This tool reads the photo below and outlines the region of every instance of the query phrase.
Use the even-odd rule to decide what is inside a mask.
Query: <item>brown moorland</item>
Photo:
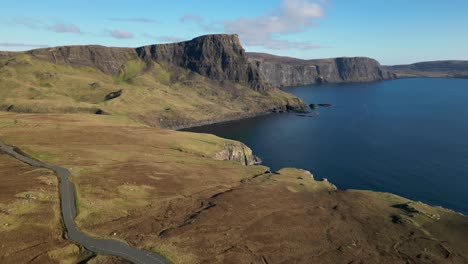
[[[72,174],[71,179],[77,187],[78,215],[76,221],[80,228],[90,235],[123,240],[132,245],[161,253],[175,263],[445,263],[468,263],[468,242],[464,236],[468,231],[468,218],[445,209],[430,206],[389,194],[364,191],[337,191],[330,182],[316,181],[310,173],[296,169],[284,169],[272,174],[264,166],[245,166],[236,161],[214,160],[228,146],[243,146],[239,143],[204,134],[196,134],[159,129],[134,123],[123,117],[76,114],[24,114],[2,113],[0,117],[0,137],[9,144],[17,146],[30,155],[49,163],[68,168]],[[91,261],[95,263],[120,263],[121,259],[99,256]],[[26,223],[19,220],[17,229],[21,231]],[[16,243],[5,243],[4,247],[15,248]],[[4,209],[9,211],[9,204],[2,201]]]
[[[49,170],[35,168],[25,164],[7,155],[0,152],[0,228],[0,263],[75,263],[80,259],[81,249],[77,246],[63,238],[58,197],[57,178]]]

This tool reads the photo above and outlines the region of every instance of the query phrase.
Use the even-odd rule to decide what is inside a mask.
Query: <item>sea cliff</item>
[[[386,80],[395,78],[395,75],[381,66],[376,60],[370,58],[362,57],[347,58],[347,57],[327,59],[305,60],[287,57],[283,57],[261,53],[247,53],[249,60],[258,70],[264,79],[269,83],[278,87],[297,86],[302,85],[328,83],[357,82],[365,82]]]

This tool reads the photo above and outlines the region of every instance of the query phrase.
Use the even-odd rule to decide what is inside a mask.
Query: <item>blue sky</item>
[[[307,59],[346,56],[366,56],[376,58],[383,64],[396,64],[430,60],[457,59],[468,60],[468,1],[464,0],[391,0],[261,0],[239,1],[208,0],[200,1],[178,0],[164,1],[134,0],[130,1],[86,0],[18,0],[2,2],[2,15],[0,19],[0,50],[24,50],[46,46],[96,44],[111,46],[135,47],[148,44],[170,42],[190,39],[199,35],[215,33],[238,33],[246,50],[270,53]]]

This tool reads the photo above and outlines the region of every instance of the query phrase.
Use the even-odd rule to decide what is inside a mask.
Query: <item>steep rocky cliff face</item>
[[[186,42],[146,46],[138,48],[118,48],[98,46],[68,46],[47,48],[15,53],[0,53],[0,109],[18,112],[66,112],[93,113],[126,116],[149,125],[177,129],[198,125],[253,116],[269,112],[304,111],[308,108],[299,98],[278,89],[265,81],[256,67],[249,62],[237,35],[205,35]]]
[[[116,74],[119,70],[127,61],[137,58],[137,54],[133,48],[116,48],[91,45],[85,46],[67,46],[39,49],[33,50],[26,52],[35,58],[41,59],[58,64],[65,64],[77,67],[85,66],[98,68],[98,69],[107,74]]]
[[[363,82],[376,81],[395,78],[394,74],[381,67],[379,63],[374,59],[362,57],[348,58],[341,58],[314,60],[302,60],[294,58],[276,56],[267,54],[255,53],[248,53],[249,60],[258,70],[266,81],[271,84],[279,87],[303,85],[321,83],[359,82]]]
[[[254,155],[251,149],[244,144],[239,142],[234,142],[230,143],[226,143],[225,148],[221,151],[215,154],[213,158],[217,160],[227,160],[239,162],[244,165],[253,165],[258,164],[262,161],[258,157]]]
[[[32,50],[27,53],[36,58],[46,60],[53,63],[66,64],[74,66],[87,66],[97,68],[107,74],[117,74],[121,68],[127,61],[139,58],[146,62],[150,68],[153,61],[166,66],[176,66],[193,71],[201,75],[216,81],[229,81],[248,86],[256,90],[266,90],[270,88],[260,77],[258,70],[250,64],[240,43],[238,35],[217,34],[201,36],[188,41],[168,44],[159,44],[140,47],[135,49],[131,48],[117,48],[91,45],[85,46],[67,46]]]
[[[256,90],[265,90],[269,88],[261,79],[258,71],[248,61],[237,34],[229,35],[222,35],[209,35],[198,37],[192,40],[183,42],[168,44],[146,46],[135,49],[140,57],[147,62],[154,61],[164,64],[179,66],[193,71],[214,80],[221,81],[230,81],[249,86]]]

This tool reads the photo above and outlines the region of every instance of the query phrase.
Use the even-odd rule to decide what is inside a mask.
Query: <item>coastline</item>
[[[200,125],[190,126],[178,129],[173,129],[176,131],[195,133],[198,132],[187,131],[187,129],[195,128],[207,125],[227,123],[228,122],[247,119],[273,114],[279,114],[273,112],[264,112],[258,114],[241,117],[235,118],[227,118],[220,121],[216,121],[210,122],[211,121],[204,122],[200,122]],[[387,193],[398,196],[416,203],[419,203],[425,205],[438,208],[449,211],[453,213],[458,214],[467,218],[468,216],[461,212],[448,208],[439,205],[426,203],[418,200],[414,200],[394,193],[377,191],[369,189],[355,189],[351,188],[347,189],[341,189],[337,187],[337,191],[367,191],[375,193]],[[263,162],[259,164],[249,165],[250,166],[255,166],[259,165],[267,167],[268,169],[270,168],[268,164],[264,164],[261,156],[256,156]],[[329,180],[326,178],[321,177],[316,175],[309,171],[312,174],[319,180]],[[292,168],[308,171],[308,170],[302,168],[296,167]],[[244,144],[250,148],[251,147],[244,142],[238,141]],[[208,133],[208,134],[212,135],[220,137],[214,134]],[[329,182],[332,184],[334,182]],[[280,113],[281,114],[285,113]]]
[[[256,113],[236,117],[232,118],[222,118],[214,120],[205,121],[175,129],[173,130],[195,133],[206,133],[214,135],[219,137],[223,137],[207,132],[194,132],[189,130],[191,129],[209,125],[227,123],[233,121],[248,119],[271,114],[275,113],[271,111],[266,112]],[[400,196],[412,201],[434,207],[440,208],[460,215],[468,218],[467,214],[457,210],[449,207],[445,207],[439,204],[435,203],[430,203],[415,199],[408,198],[392,192],[388,192],[384,191],[383,193],[389,193]],[[390,81],[404,79],[459,79],[455,77],[427,77],[429,76],[422,77],[414,76],[412,77],[400,77],[395,79],[383,80],[386,81]],[[355,190],[368,191],[378,193],[382,193],[382,191],[378,191],[371,189],[357,189],[352,187],[345,189],[337,188],[342,191]],[[290,88],[298,87],[296,85],[291,87],[284,87],[280,90],[286,91]],[[320,86],[323,84],[312,84],[309,86]],[[266,164],[262,163],[263,166],[270,167],[271,164]],[[293,165],[294,168],[302,169],[304,168],[298,167]],[[250,147],[245,142],[239,141],[244,144]],[[317,179],[322,179],[319,174]],[[259,158],[263,158],[260,155]],[[233,139],[238,141],[238,139]]]
[[[274,114],[273,112],[269,111],[264,111],[266,112],[250,113],[233,117],[227,117],[218,119],[214,119],[197,122],[189,124],[169,127],[164,127],[164,129],[168,129],[178,131],[184,131],[184,130],[208,125],[225,123],[227,122],[241,120],[248,119],[256,117],[261,116],[272,114]]]
[[[280,220],[282,215],[285,219],[296,218],[301,218],[306,220],[300,220],[304,223],[312,221],[316,221],[314,226],[316,226],[317,230],[321,230],[320,225],[321,218],[316,214],[324,213],[328,216],[326,219],[331,221],[334,220],[340,220],[340,215],[345,214],[352,222],[353,216],[362,215],[362,222],[357,222],[353,223],[345,222],[346,226],[353,227],[367,226],[371,226],[384,229],[388,227],[392,228],[387,230],[393,230],[386,233],[390,237],[395,237],[394,241],[398,241],[398,233],[392,231],[401,229],[405,230],[405,234],[409,234],[411,230],[414,231],[418,234],[420,234],[419,230],[423,230],[422,228],[418,228],[410,224],[412,219],[415,219],[410,216],[406,215],[405,208],[412,208],[413,203],[410,203],[407,207],[403,207],[403,209],[395,208],[391,207],[391,205],[398,204],[404,205],[407,201],[405,200],[396,200],[393,202],[388,202],[382,199],[386,197],[391,197],[389,195],[381,194],[374,192],[369,192],[369,194],[366,194],[363,192],[356,193],[339,191],[330,193],[326,192],[319,194],[311,194],[301,193],[297,194],[286,188],[281,184],[279,184],[278,188],[274,187],[274,182],[272,182],[265,184],[260,184],[257,186],[261,188],[254,187],[258,181],[259,184],[264,179],[266,179],[270,176],[260,176],[256,178],[252,181],[245,181],[246,184],[240,185],[244,188],[237,189],[233,192],[229,192],[231,186],[238,186],[237,179],[231,177],[240,177],[242,170],[249,170],[256,171],[255,167],[250,168],[237,165],[236,166],[238,169],[233,170],[225,169],[228,162],[225,163],[216,161],[217,162],[207,161],[214,164],[219,164],[220,168],[224,168],[220,171],[220,170],[215,171],[215,173],[202,173],[197,175],[203,176],[209,179],[218,178],[213,176],[227,175],[229,177],[234,181],[234,185],[229,185],[229,189],[226,185],[226,188],[223,187],[219,189],[217,187],[213,191],[214,194],[223,193],[214,198],[210,198],[206,200],[202,199],[205,205],[210,206],[212,205],[207,202],[209,201],[213,203],[213,204],[217,204],[217,207],[212,207],[208,210],[203,211],[199,218],[191,225],[182,229],[175,229],[179,231],[184,233],[167,233],[171,235],[169,235],[164,237],[164,245],[169,244],[173,241],[182,237],[186,237],[190,238],[194,237],[198,237],[198,240],[194,241],[190,240],[195,246],[199,244],[205,238],[197,236],[198,229],[200,225],[212,227],[214,228],[207,231],[206,236],[211,236],[211,234],[220,234],[216,229],[217,224],[213,224],[219,221],[217,216],[221,216],[225,219],[226,212],[228,212],[223,209],[228,208],[223,204],[237,206],[243,210],[241,211],[234,211],[233,217],[228,217],[232,222],[224,223],[225,226],[229,226],[233,223],[237,223],[239,218],[234,218],[237,216],[248,219],[252,219],[253,223],[259,221],[251,216],[258,214],[258,210],[263,210],[267,204],[271,204],[271,210],[283,212],[278,217]],[[152,144],[151,141],[146,140],[145,141],[141,135],[146,134],[151,134],[153,138],[158,138],[159,141],[168,143],[170,138],[166,138],[162,135],[167,134],[175,134],[178,132],[164,131],[158,131],[160,132],[147,130],[148,132],[140,133],[144,131],[139,129],[135,130],[136,133],[128,133],[127,130],[120,129],[116,129],[115,126],[110,126],[110,131],[121,131],[117,133],[121,135],[126,134],[132,134],[136,138],[142,138],[141,141],[137,141],[133,142],[137,148],[142,143],[145,145],[157,146],[156,144]],[[309,233],[314,231],[309,229],[304,229],[303,225],[297,224],[292,227],[288,223],[280,222],[277,227],[275,225],[274,229],[279,228],[283,225],[284,234],[289,235],[282,240],[289,241],[294,241],[294,232],[290,232],[290,230],[298,230],[296,229],[288,229],[297,226],[301,233]],[[183,170],[188,172],[194,169],[194,167],[190,165],[191,162],[184,153],[176,152],[172,147],[172,151],[170,148],[167,153],[174,153],[174,161],[181,166],[188,166],[188,170]],[[460,223],[466,222],[466,218],[459,216],[454,216],[443,213],[448,211],[444,211],[439,214],[443,216],[447,215],[451,217],[449,218],[442,217],[442,221],[431,220],[435,225],[445,227],[444,224],[452,218],[459,219]],[[173,136],[172,139],[181,139],[183,137],[194,140],[187,143],[191,144],[197,141],[197,139],[207,139],[202,135],[193,135],[193,133],[181,133],[174,138]],[[157,172],[173,172],[175,177],[177,175],[183,175],[179,177],[184,177],[185,173],[174,173],[173,169],[174,166],[168,166],[167,169],[158,169],[159,166],[157,162],[153,162],[148,159],[151,164],[156,164],[158,167],[154,167],[150,172],[156,171]],[[431,207],[429,211],[421,211],[421,213],[417,213],[415,214],[417,218],[430,219],[425,216],[430,215],[434,212],[439,212],[432,208]],[[115,132],[112,132],[109,134],[102,134],[110,143],[119,145],[123,143],[125,144],[125,140],[115,141],[111,135]],[[310,236],[315,238],[309,241],[301,241],[297,245],[317,244],[321,241],[320,236]],[[152,153],[159,155],[162,154],[160,148],[149,147],[146,151],[139,151],[145,153],[148,153],[152,158]],[[373,235],[372,231],[368,231],[365,227],[366,231],[362,234],[362,238],[369,233],[373,238],[372,244],[383,240],[378,236],[372,236]],[[180,249],[175,247],[168,257],[172,257],[183,253],[185,249],[182,247]],[[72,133],[76,135],[76,139],[78,139],[84,136],[84,138],[90,138],[84,134],[81,133],[85,132],[83,129],[77,128],[73,130],[79,133]],[[208,257],[215,254],[207,250],[208,247],[199,251],[192,251],[195,252],[200,252],[199,255]],[[197,212],[200,210],[199,203],[200,199],[196,199],[192,208],[189,212]],[[273,179],[280,180],[284,177],[285,180],[288,180],[288,175],[286,174],[280,175],[271,173]],[[231,239],[232,235],[228,236],[228,239],[222,232],[219,237],[224,241],[228,241],[228,243],[236,243]],[[299,209],[298,210],[295,215],[291,216],[291,212],[290,205],[297,205]],[[371,207],[380,210],[368,210],[366,206],[368,201],[375,201],[375,203],[371,203],[376,207]],[[281,119],[294,118],[294,116],[266,116],[265,118],[279,118]],[[250,235],[252,228],[248,227],[252,225],[248,222],[243,225],[248,233],[245,233]],[[176,219],[177,223],[172,226],[178,226],[178,224],[183,223],[184,218],[186,217],[178,218],[175,217],[171,219]],[[392,222],[392,215],[398,216],[397,220],[402,219],[403,223],[396,223]],[[440,236],[436,234],[436,239],[445,241],[448,236],[450,235]],[[35,143],[37,141],[42,142],[46,142],[49,137],[45,132],[44,135],[43,140],[34,140]],[[369,224],[365,218],[366,216],[375,221],[373,225]],[[49,152],[46,148],[42,150],[50,153],[55,153],[59,154],[61,152],[55,152],[51,147]],[[101,144],[104,145],[108,141],[104,142],[98,141],[101,143],[97,144],[97,148],[102,148]],[[79,144],[83,146],[82,149],[88,151],[89,147],[84,144]],[[247,205],[254,203],[258,206],[256,208],[252,208]],[[457,231],[454,227],[450,227],[449,231],[453,233]],[[69,140],[71,139],[66,140],[72,144],[80,141],[76,140]],[[279,245],[277,251],[283,254],[281,245]],[[258,172],[259,174],[263,172],[262,167],[258,166]],[[277,232],[271,233],[271,237],[278,237]],[[265,229],[270,235],[270,231],[267,231],[272,227],[266,225]],[[345,240],[352,242],[352,236],[348,236]],[[93,131],[86,131],[90,136],[96,133]],[[158,250],[155,252],[163,252],[164,254],[163,248],[158,247]],[[268,218],[259,223],[268,223],[268,219],[272,218]],[[10,131],[9,135],[15,137],[15,133]],[[454,238],[453,243],[456,244],[459,240],[463,241],[463,239],[455,240]],[[272,193],[276,193],[275,197],[273,197],[269,200]],[[185,216],[190,215],[187,213],[183,213],[179,216]],[[277,241],[272,239],[267,239],[266,243],[271,240],[275,243]],[[425,244],[418,241],[417,245],[421,245],[424,246]],[[40,118],[36,118],[35,122],[41,122]],[[292,173],[292,179],[296,181],[296,177]],[[168,176],[163,176],[169,178],[174,177],[168,173]],[[308,179],[307,175],[303,174],[306,176],[301,175],[297,175]],[[203,198],[210,197],[211,193],[209,193]],[[247,123],[251,122],[255,123],[256,119],[251,121],[247,121]],[[93,173],[91,175],[86,177],[94,178]],[[336,232],[337,237],[342,237],[338,234],[341,232]],[[18,127],[16,131],[19,131],[23,128]],[[143,214],[150,215],[152,211]],[[272,215],[270,213],[266,212],[266,216]],[[207,188],[202,184],[199,185],[203,188]],[[60,146],[61,142],[53,142],[58,143],[57,146]],[[105,166],[110,172],[111,168]],[[121,180],[123,182],[127,181],[125,178]],[[284,197],[289,197],[294,200],[287,199]],[[94,180],[89,183],[94,185]],[[176,191],[175,195],[178,195],[179,191]],[[183,203],[189,204],[183,199]],[[451,247],[450,248],[451,251],[456,252]],[[54,164],[61,164],[61,162],[57,162]],[[158,187],[161,185],[157,184],[154,186]],[[237,232],[242,232],[234,229],[236,233]],[[54,124],[50,128],[54,129]],[[203,170],[211,166],[204,167]],[[298,197],[299,197],[303,197],[297,201]],[[360,208],[359,205],[364,206],[363,208]],[[462,234],[457,236],[462,236],[463,232],[459,232]],[[23,145],[24,143],[19,144],[17,141],[18,145]],[[135,156],[132,159],[136,161]],[[310,213],[309,209],[314,211]],[[336,207],[337,203],[340,207]],[[263,219],[263,217],[259,217],[259,219]],[[107,232],[104,234],[112,234]],[[432,213],[427,215],[427,212]],[[160,220],[165,222],[165,219]],[[140,130],[141,132],[137,132],[137,130]],[[109,161],[113,163],[112,159]],[[157,194],[155,191],[154,193],[156,196]],[[337,246],[335,248],[340,245],[333,244]],[[123,123],[122,126],[126,126]],[[213,139],[217,141],[219,139]],[[64,156],[62,153],[60,156]],[[143,157],[143,154],[139,157]],[[53,165],[53,161],[50,161]],[[303,167],[302,165],[297,167]],[[312,167],[311,171],[314,171]],[[134,174],[140,174],[139,172]],[[303,188],[300,185],[299,188]],[[433,230],[432,226],[430,230]],[[323,233],[324,231],[318,231]],[[160,200],[158,199],[153,199],[154,200]],[[134,232],[139,232],[137,231],[131,231]],[[359,240],[362,241],[367,241],[365,240]],[[263,117],[258,118],[263,119]],[[164,175],[162,174],[157,176]],[[255,194],[258,193],[258,196]],[[19,136],[20,134],[16,134]],[[75,160],[74,162],[79,160]],[[76,171],[75,169],[72,171]],[[81,177],[85,177],[84,175]],[[71,123],[74,124],[75,122]],[[231,173],[233,174],[226,174]],[[298,184],[299,182],[295,183]],[[219,185],[212,185],[217,186]],[[358,209],[360,210],[353,210]],[[415,207],[417,209],[419,208]]]
[[[299,114],[301,113],[303,114],[310,113],[310,111],[291,111],[281,112],[265,111],[267,112],[251,113],[253,114],[243,115],[239,116],[230,118],[231,117],[225,118],[217,119],[197,122],[197,123],[172,127],[163,127],[164,129],[168,129],[178,131],[184,131],[190,129],[209,125],[227,123],[233,121],[244,120],[262,116],[270,115],[275,114],[282,114],[295,113]],[[189,132],[191,131],[187,131],[185,132]]]
[[[307,113],[311,112],[307,109],[307,110],[298,111],[292,110],[284,110],[279,112],[275,112],[275,110],[270,110],[261,112],[249,113],[239,115],[231,117],[225,117],[217,119],[206,120],[188,124],[166,127],[161,128],[178,131],[183,131],[188,129],[200,127],[208,125],[227,123],[228,122],[247,119],[273,114],[296,113]]]

